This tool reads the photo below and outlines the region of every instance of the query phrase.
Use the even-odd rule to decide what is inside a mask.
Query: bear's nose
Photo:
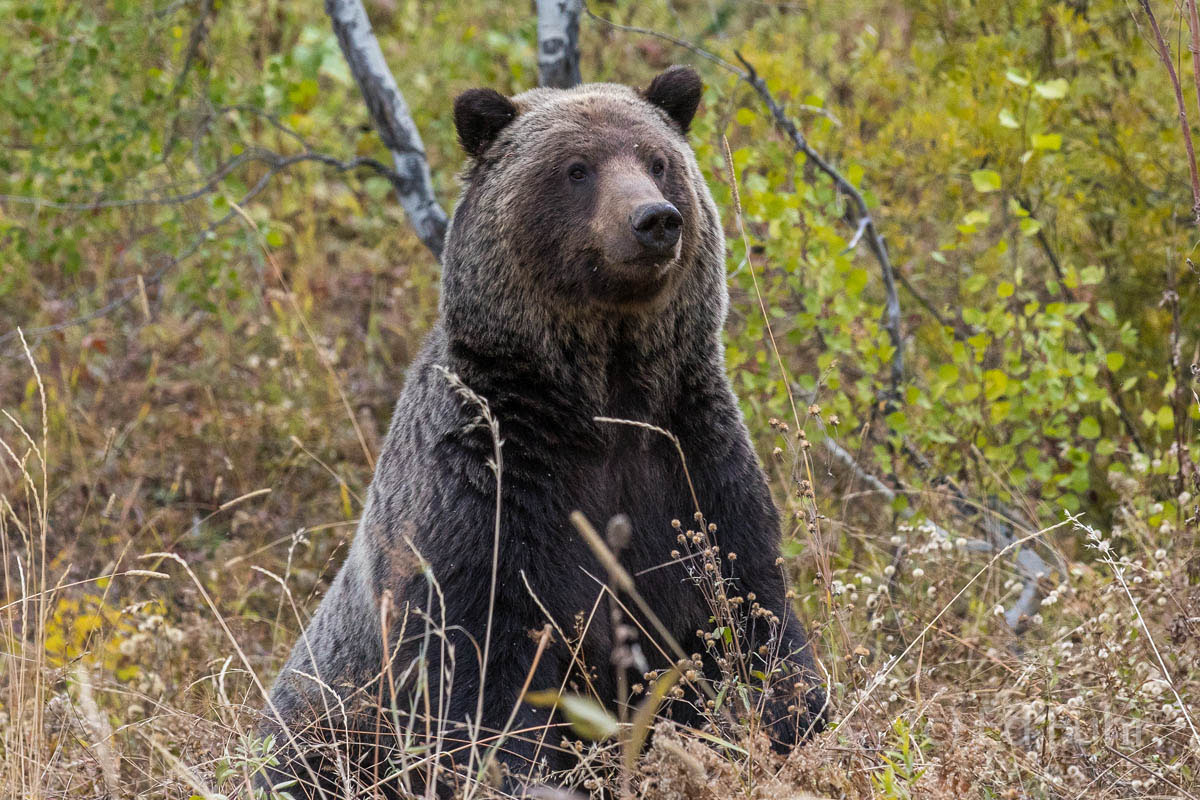
[[[636,238],[643,247],[657,254],[664,254],[673,250],[680,237],[682,222],[682,215],[670,202],[656,202],[637,207],[631,214],[631,224]]]

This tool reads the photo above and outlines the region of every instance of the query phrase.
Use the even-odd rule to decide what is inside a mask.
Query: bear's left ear
[[[702,94],[702,83],[699,75],[693,68],[685,66],[672,66],[657,76],[643,93],[644,99],[664,110],[683,132],[687,132],[697,109]]]
[[[481,157],[498,135],[518,114],[518,109],[510,99],[491,89],[471,89],[458,96],[454,104],[454,120],[459,140],[465,152],[473,158]]]

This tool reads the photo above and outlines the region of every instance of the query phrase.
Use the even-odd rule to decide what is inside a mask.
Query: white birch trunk
[[[448,221],[446,213],[437,202],[423,143],[405,100],[388,67],[361,0],[326,0],[325,7],[345,58],[366,102],[374,127],[392,154],[398,178],[393,181],[402,206],[421,241],[440,259]]]
[[[542,87],[569,88],[581,82],[578,41],[580,15],[582,8],[582,0],[537,0],[537,27],[539,82]]]

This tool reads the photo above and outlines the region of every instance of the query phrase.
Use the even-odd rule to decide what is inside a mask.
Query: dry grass
[[[200,315],[162,303],[46,337],[0,362],[0,555],[5,580],[0,603],[0,797],[9,798],[240,796],[267,753],[251,732],[264,693],[346,551],[402,371],[435,307],[432,273],[424,256],[397,216],[377,243],[341,244],[318,221],[319,210],[296,214],[317,252],[300,264],[254,254],[239,265],[261,279],[218,314]],[[678,798],[1199,797],[1200,569],[1197,499],[1185,491],[1177,517],[1163,517],[1163,482],[1138,455],[1106,477],[1119,500],[1108,531],[1086,519],[1050,518],[1017,538],[1045,554],[1055,571],[1041,578],[1041,610],[1020,636],[1003,621],[1025,584],[1008,554],[979,551],[945,496],[931,490],[909,498],[916,517],[897,520],[878,490],[808,443],[838,425],[791,397],[788,422],[752,419],[788,527],[783,562],[800,612],[811,622],[837,724],[786,758],[772,753],[753,713],[758,697],[751,692],[742,713],[729,713],[729,689],[752,686],[737,634],[748,610],[723,590],[721,553],[703,517],[680,525],[678,557],[696,565],[696,586],[713,606],[712,644],[729,666],[723,684],[706,685],[688,666],[645,678],[645,699],[615,719],[593,719],[600,741],[582,740],[575,729],[476,731],[465,743],[430,710],[420,721],[435,743],[432,754],[415,747],[403,763],[416,774],[453,749],[471,752],[463,794],[487,796],[488,756],[511,737],[530,736],[579,753],[581,766],[561,778],[577,790],[667,800]],[[639,643],[688,661],[655,627],[653,599],[631,597],[614,572],[608,612],[638,628]],[[682,730],[652,717],[662,703],[683,702],[689,684],[710,704],[711,731]],[[741,307],[770,318],[762,297],[739,298]],[[439,620],[414,620],[439,647]],[[656,732],[646,752],[636,745],[653,723]],[[582,629],[552,632],[565,641],[578,639]],[[772,348],[778,372],[790,365]]]
[[[115,331],[103,352],[75,340],[46,343],[6,366],[0,509],[5,592],[0,616],[1,789],[10,798],[237,796],[265,754],[250,732],[263,692],[345,549],[369,473],[368,449],[376,447],[391,381],[361,373],[356,340],[310,333],[338,329],[333,308],[302,324],[303,309],[313,309],[314,288],[280,283],[263,291],[264,312],[234,337],[201,333],[187,320],[161,320],[138,336]],[[945,501],[932,493],[914,500],[933,522],[891,524],[852,477],[839,480],[802,434],[818,430],[819,408],[774,428],[778,446],[772,467],[779,499],[796,529],[784,563],[803,611],[812,621],[838,724],[786,759],[773,754],[749,713],[737,724],[713,702],[711,733],[679,730],[662,721],[644,754],[631,744],[649,723],[646,714],[615,722],[611,739],[582,741],[573,730],[476,732],[476,761],[464,794],[483,797],[492,772],[479,767],[506,736],[541,735],[548,747],[568,747],[581,754],[581,766],[564,780],[584,792],[602,787],[647,798],[766,797],[1195,797],[1200,751],[1193,708],[1200,688],[1200,604],[1195,517],[1160,522],[1142,463],[1108,476],[1121,501],[1114,530],[1101,532],[1073,519],[1024,536],[1060,548],[1064,571],[1044,577],[1042,609],[1027,634],[1014,636],[997,612],[1016,600],[1022,585],[1006,555],[976,552],[956,530]],[[736,633],[739,615],[721,591],[720,561],[703,521],[680,529],[681,554],[697,564],[697,584]],[[641,628],[642,645],[668,647],[638,604],[625,602],[620,611]],[[736,637],[716,636],[713,645],[736,664]],[[676,701],[673,678],[648,705]],[[347,413],[344,396],[372,398]],[[410,760],[415,770],[431,762],[427,754]],[[443,729],[442,752],[456,747]]]

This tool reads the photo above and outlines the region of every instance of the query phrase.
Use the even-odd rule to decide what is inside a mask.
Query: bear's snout
[[[682,216],[674,204],[663,201],[644,204],[634,209],[630,216],[630,222],[636,240],[650,253],[657,255],[672,253],[680,237],[682,225]]]

